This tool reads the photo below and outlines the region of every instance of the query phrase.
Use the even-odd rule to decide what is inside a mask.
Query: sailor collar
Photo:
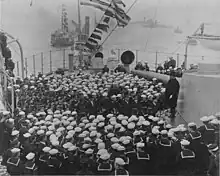
[[[27,166],[24,168],[31,170],[33,170],[35,166],[35,162],[34,164],[33,162],[31,166]]]
[[[204,125],[207,131],[214,131],[214,129],[212,128],[207,127],[207,125]]]
[[[17,158],[17,162],[15,164],[12,160],[11,162],[12,158],[9,158],[7,161],[7,163],[15,166],[19,166],[18,165],[20,161],[20,160],[21,159]]]
[[[129,176],[129,174],[127,170],[125,170],[126,174],[126,176]],[[117,170],[115,170],[114,174],[115,172],[115,176],[119,176],[117,174]]]
[[[150,155],[145,153],[146,152],[137,152],[137,159],[140,160],[150,160]],[[144,155],[141,155],[142,154]]]
[[[99,164],[98,167],[98,171],[111,171],[112,170],[112,166],[113,165],[109,164],[110,167],[109,168],[105,168],[105,169],[100,168],[101,166],[101,164]]]
[[[192,151],[188,150],[184,150],[182,151],[181,152],[181,158],[185,159],[186,158],[195,158],[195,153]],[[192,154],[190,155],[184,155],[184,151],[191,152],[186,154]]]
[[[194,133],[189,133],[190,137],[194,140],[194,139],[198,139],[201,138],[201,133],[200,132],[196,132]]]
[[[129,151],[125,152],[126,155],[132,153],[136,153],[136,151],[134,150]]]
[[[171,141],[169,141],[169,144],[165,144],[160,141],[159,140],[159,144],[163,146],[170,147],[171,147]]]

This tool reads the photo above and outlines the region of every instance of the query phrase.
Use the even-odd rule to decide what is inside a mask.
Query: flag
[[[94,31],[96,33],[102,34],[102,30],[101,32],[98,28],[95,28]]]
[[[116,20],[117,18],[118,26],[120,27],[124,27],[128,24],[131,19],[128,15],[124,14],[120,14],[120,15],[116,13],[115,16]]]
[[[121,0],[108,0],[106,1],[113,2],[115,4],[123,5],[123,7],[126,7],[125,3]]]
[[[94,33],[92,33],[90,37],[100,40],[101,40],[101,36],[98,35]]]
[[[104,17],[104,19],[102,21],[107,24],[109,24],[110,20],[110,17]]]
[[[109,32],[108,31],[109,26],[105,24],[98,24],[96,28],[97,28],[105,32]]]
[[[90,44],[95,46],[99,44],[98,43],[95,39],[91,38],[88,38],[88,41],[86,42],[90,43]]]
[[[86,42],[85,47],[86,47],[90,50],[94,50],[95,48],[96,47],[89,42]]]

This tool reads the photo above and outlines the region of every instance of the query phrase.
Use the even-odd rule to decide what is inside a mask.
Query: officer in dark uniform
[[[7,160],[7,172],[11,175],[21,175],[23,174],[24,166],[21,160],[20,159],[20,149],[18,148],[14,148],[10,151],[12,152],[12,156]]]
[[[179,174],[186,176],[191,175],[194,173],[195,167],[195,161],[196,163],[195,156],[196,158],[195,154],[192,150],[188,149],[188,147],[190,143],[190,142],[186,140],[182,140],[181,143],[181,150],[178,156],[178,161],[177,159],[178,164],[178,168]]]
[[[175,117],[177,102],[179,93],[180,85],[176,78],[174,76],[174,72],[173,70],[170,74],[170,79],[166,85],[165,97],[165,101],[169,108],[170,108],[171,112],[171,118],[174,118]]]
[[[38,169],[35,163],[35,154],[33,153],[29,153],[26,157],[27,160],[24,164],[24,175],[37,175],[37,169]]]

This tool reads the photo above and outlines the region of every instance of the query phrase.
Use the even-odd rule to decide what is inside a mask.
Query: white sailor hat
[[[80,138],[85,138],[86,136],[86,134],[85,133],[81,133],[77,136]]]
[[[73,128],[74,127],[70,125],[65,128],[68,130],[72,130]]]
[[[11,152],[14,154],[17,153],[21,151],[19,148],[14,148],[12,150],[11,148]]]
[[[72,115],[77,115],[77,113],[78,112],[74,111],[73,110]]]
[[[58,153],[58,150],[56,149],[51,149],[49,152],[50,155],[54,155]]]
[[[105,143],[101,142],[103,143],[98,143],[98,149],[100,150],[101,149],[105,149]]]
[[[88,144],[83,144],[82,147],[84,149],[86,149],[90,147],[92,145]]]
[[[5,116],[10,114],[10,112],[8,111],[3,111],[3,115],[5,115]]]
[[[140,142],[136,144],[137,149],[138,148],[142,148],[145,147],[145,144]]]
[[[28,154],[27,153],[26,158],[27,160],[31,160],[35,157],[35,153],[32,153],[32,152]]]
[[[131,141],[127,139],[122,142],[125,146],[126,145],[130,143],[130,142]]]
[[[117,150],[117,148],[121,145],[117,143],[115,143],[111,145],[112,148],[116,150]]]
[[[105,153],[101,155],[100,158],[100,159],[104,160],[108,160],[110,158],[110,154],[106,153]]]
[[[91,155],[92,153],[93,155],[94,150],[92,149],[87,149],[85,152],[85,154]]]
[[[215,119],[214,119],[210,121],[211,124],[218,125],[219,124],[219,120]]]
[[[100,150],[99,149],[97,153],[98,155],[102,155],[109,152],[105,149],[101,149]]]
[[[192,127],[196,126],[196,123],[192,122],[190,122],[189,124],[188,122],[188,127]]]
[[[132,122],[128,124],[127,127],[129,129],[134,129],[135,127],[135,123],[132,123]]]
[[[74,151],[78,148],[77,147],[73,145],[69,147],[68,150],[69,151]]]
[[[19,133],[19,131],[17,130],[13,130],[15,131],[12,131],[11,135],[14,136],[18,135]]]
[[[144,121],[143,120],[142,125],[147,126],[151,125],[150,124],[150,122],[148,121]]]
[[[207,116],[203,116],[203,117],[199,119],[203,122],[208,122],[209,121],[209,117]]]
[[[141,134],[139,130],[138,132],[137,129],[133,134],[133,136],[137,136]]]
[[[87,137],[83,139],[85,140],[84,141],[88,142],[92,142],[91,138]]]
[[[27,131],[31,134],[35,131],[34,128],[31,128]]]
[[[97,138],[97,140],[96,138],[94,142],[98,144],[103,142],[103,140],[99,138]]]
[[[75,132],[81,132],[82,129],[80,127],[76,127],[75,130]]]
[[[127,120],[122,120],[121,124],[127,126],[128,124]]]
[[[167,128],[169,129],[173,127],[172,126],[171,124],[167,124],[166,127]]]
[[[27,117],[29,119],[31,119],[35,117],[31,114],[28,114]]]
[[[187,140],[184,140],[184,139],[180,142],[182,146],[187,146],[191,143]]]
[[[97,135],[97,131],[91,131],[90,136],[91,137],[95,137]]]
[[[26,138],[28,138],[32,135],[30,133],[26,133],[22,135]]]
[[[119,141],[118,138],[114,137],[112,137],[111,140],[111,142],[116,143],[120,142]]]
[[[156,123],[159,125],[161,125],[165,123],[163,120],[161,120]]]
[[[167,130],[162,130],[161,133],[162,135],[166,135],[168,133]]]
[[[20,110],[19,115],[25,115],[25,112],[21,111]]]
[[[125,151],[125,147],[122,146],[118,146],[117,150],[120,151]]]
[[[115,164],[121,165],[125,165],[125,163],[123,159],[121,158],[115,158]]]
[[[51,131],[47,131],[46,134],[46,136],[50,136],[53,132]]]

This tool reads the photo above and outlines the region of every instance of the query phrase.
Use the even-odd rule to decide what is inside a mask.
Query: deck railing
[[[25,70],[24,68],[25,76],[26,77],[32,74],[37,75],[38,71],[44,74],[57,70],[59,68],[69,69],[69,54],[73,54],[74,55],[74,59],[73,64],[76,69],[79,65],[80,61],[78,54],[74,53],[75,52],[70,49],[60,49],[56,50],[52,50],[35,54],[31,56],[25,58],[24,64]],[[135,66],[139,61],[144,62],[148,62],[148,64],[151,69],[156,69],[159,63],[163,65],[165,60],[168,60],[168,57],[173,57],[176,61],[177,67],[181,67],[184,61],[185,57],[185,55],[180,53],[169,53],[158,51],[147,51],[131,49],[122,49],[114,48],[114,50],[120,62],[120,57],[123,52],[127,50],[131,50],[135,55],[135,61],[132,63],[131,68],[134,68]],[[188,64],[196,64],[199,62],[209,57],[201,56],[187,55],[189,61]],[[103,52],[104,56],[104,62],[105,64],[108,58],[111,54],[111,48],[109,49],[104,48],[102,52]],[[20,62],[18,61],[17,60],[15,72],[17,76],[21,76]],[[84,54],[84,57],[88,57],[88,54]]]

